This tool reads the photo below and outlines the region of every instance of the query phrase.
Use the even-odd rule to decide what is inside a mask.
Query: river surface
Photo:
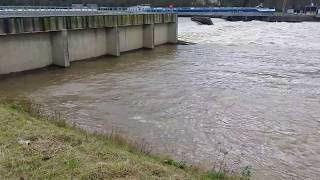
[[[200,26],[186,18],[179,18],[179,39],[198,43],[194,45],[168,45],[157,47],[154,51],[144,50],[127,53],[118,58],[106,57],[73,63],[70,69],[51,68],[7,77],[0,80],[0,95],[25,95],[44,105],[48,110],[61,112],[64,118],[82,128],[103,133],[117,132],[136,141],[143,141],[156,153],[167,153],[180,160],[216,168],[225,157],[229,171],[251,165],[254,172],[253,179],[318,179],[320,175],[320,23],[271,23],[254,21],[250,22],[230,22],[214,19],[215,26]]]

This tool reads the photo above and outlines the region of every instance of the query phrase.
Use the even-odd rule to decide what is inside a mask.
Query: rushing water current
[[[107,57],[73,63],[70,69],[53,68],[2,78],[0,82],[0,95],[25,95],[45,105],[47,109],[61,112],[64,118],[85,129],[107,133],[118,130],[123,135],[134,140],[146,142],[154,153],[167,153],[178,159],[198,164],[204,164],[208,167],[217,167],[225,157],[228,169],[236,169],[251,165],[254,172],[253,179],[318,179],[320,175],[320,23],[271,23],[254,21],[250,22],[229,22],[218,19],[213,19],[215,26],[200,26],[186,18],[179,18],[179,39],[198,43],[194,45],[168,45],[158,47],[152,51],[144,50],[126,53],[117,58]]]

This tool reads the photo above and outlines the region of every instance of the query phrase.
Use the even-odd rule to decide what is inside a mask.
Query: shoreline
[[[97,134],[91,134],[80,129],[67,125],[64,120],[50,117],[45,117],[28,101],[14,101],[0,102],[0,178],[45,179],[62,179],[66,178],[85,179],[178,179],[250,179],[250,171],[227,175],[224,171],[217,172],[211,171],[207,172],[196,167],[189,166],[184,163],[165,157],[151,155],[145,152],[143,148],[136,144],[130,144],[126,140],[116,136],[108,137]]]

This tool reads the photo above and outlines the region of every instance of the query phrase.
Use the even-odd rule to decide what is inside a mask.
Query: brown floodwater
[[[317,179],[320,175],[320,29],[320,23],[298,23],[230,22],[214,19],[215,26],[200,26],[185,18],[181,18],[179,24],[179,39],[198,43],[194,45],[164,45],[152,50],[143,50],[126,53],[119,57],[103,57],[93,60],[75,62],[69,69],[51,68],[0,78],[0,95],[5,96],[25,95],[42,104],[48,111],[59,111],[66,120],[84,129],[106,133],[116,131],[133,140],[147,143],[154,153],[169,154],[175,158],[197,164],[206,164],[210,167],[217,166],[226,155],[227,169],[236,169],[251,166],[254,172],[253,179]]]

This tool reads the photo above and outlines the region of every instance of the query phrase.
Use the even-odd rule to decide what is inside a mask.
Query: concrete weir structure
[[[71,62],[81,60],[107,55],[120,56],[120,52],[124,52],[144,48],[148,48],[153,49],[155,46],[167,43],[177,43],[177,14],[132,14],[110,15],[72,16],[19,17],[14,17],[0,18],[0,74],[7,74],[40,68],[52,65],[57,65],[63,67],[69,67]]]

